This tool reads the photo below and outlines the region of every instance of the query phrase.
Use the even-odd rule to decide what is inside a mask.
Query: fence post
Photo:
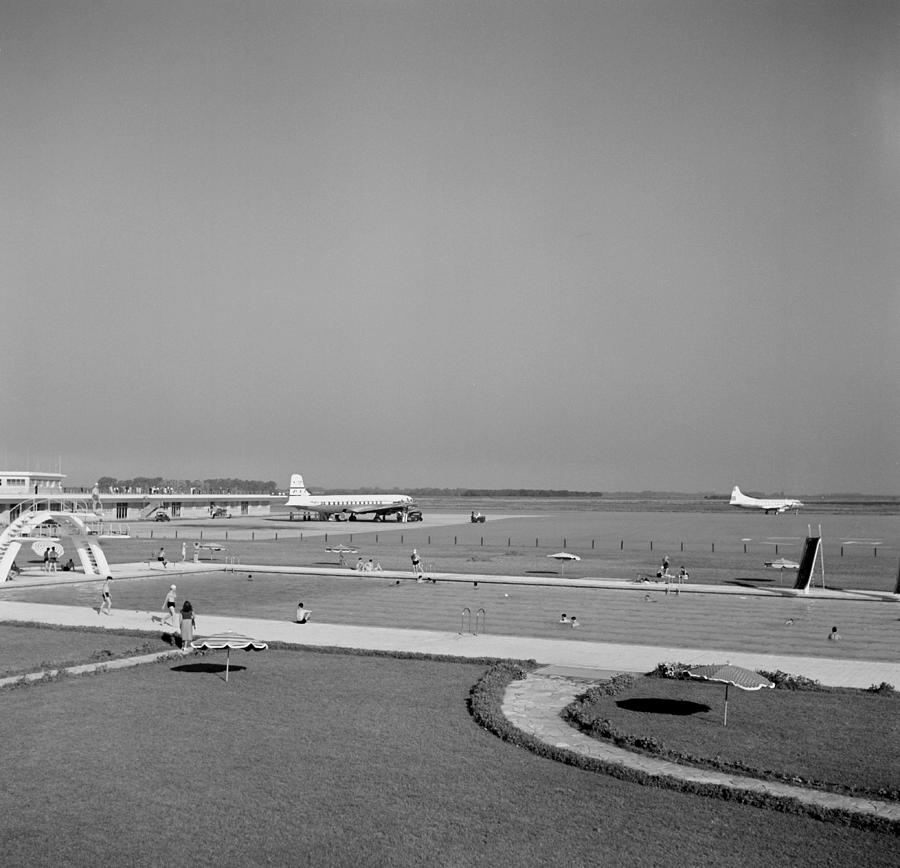
[[[715,544],[714,541],[711,545],[711,550],[713,554],[715,551]]]

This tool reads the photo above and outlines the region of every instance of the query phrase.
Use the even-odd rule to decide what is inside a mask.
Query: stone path
[[[757,794],[791,798],[807,805],[878,817],[895,822],[900,821],[900,804],[842,795],[687,766],[628,751],[601,740],[592,738],[570,726],[559,716],[562,709],[598,679],[614,673],[600,671],[586,672],[580,677],[571,670],[565,675],[555,674],[551,667],[531,673],[526,679],[508,685],[502,708],[504,715],[514,726],[549,745],[637,771],[657,778],[722,786]]]

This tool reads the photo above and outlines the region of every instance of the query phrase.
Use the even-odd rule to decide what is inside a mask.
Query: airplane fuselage
[[[742,508],[758,509],[763,510],[767,515],[771,512],[778,514],[786,512],[792,509],[796,510],[805,505],[798,499],[762,498],[757,498],[746,495],[741,492],[738,486],[735,486],[731,494],[730,505]]]
[[[290,494],[286,504],[288,508],[317,514],[328,519],[340,520],[344,519],[355,520],[358,515],[372,514],[376,521],[394,513],[400,521],[415,501],[409,495],[385,494],[343,494],[311,495],[304,486],[302,476],[295,474],[291,477]]]

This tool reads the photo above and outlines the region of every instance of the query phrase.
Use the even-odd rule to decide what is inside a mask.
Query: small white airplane
[[[780,570],[799,570],[800,564],[794,561],[785,558],[781,558],[773,561],[765,561],[764,564],[765,568]]]
[[[364,514],[374,514],[374,520],[384,520],[388,515],[395,514],[398,521],[403,521],[414,502],[412,497],[407,495],[389,494],[339,494],[313,495],[306,489],[301,474],[292,474],[290,482],[289,497],[285,505],[290,509],[297,509],[316,514],[328,520],[357,520],[357,516]]]
[[[739,487],[735,486],[731,494],[730,505],[743,508],[750,508],[763,509],[767,515],[770,511],[778,514],[786,512],[792,509],[798,509],[805,505],[800,501],[795,499],[773,498],[756,498],[745,495],[740,491]]]

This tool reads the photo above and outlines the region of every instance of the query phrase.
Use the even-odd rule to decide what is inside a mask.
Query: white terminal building
[[[36,499],[48,511],[64,511],[73,500],[82,500],[99,519],[110,522],[149,519],[159,512],[166,512],[170,518],[208,518],[212,516],[257,516],[270,514],[272,503],[284,504],[285,495],[257,494],[225,494],[166,492],[105,492],[98,489],[65,488],[65,474],[39,471],[0,471],[0,527],[9,525],[24,511],[33,510]]]

